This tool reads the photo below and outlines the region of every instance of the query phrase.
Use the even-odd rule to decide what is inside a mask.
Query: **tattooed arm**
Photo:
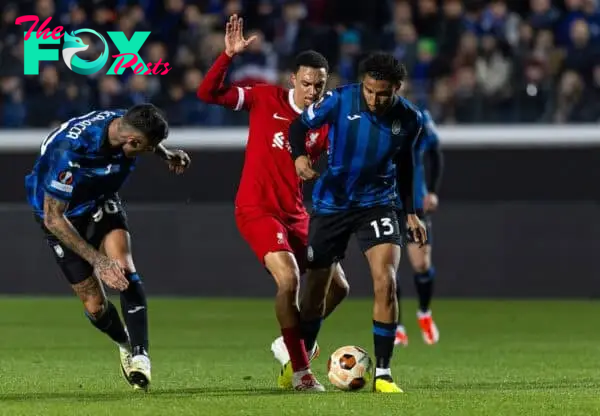
[[[122,267],[115,261],[102,254],[81,237],[78,232],[64,215],[69,204],[54,198],[46,193],[44,200],[44,224],[63,244],[80,256],[93,266],[95,274],[110,287],[119,290],[125,290],[129,284],[124,274]]]
[[[44,224],[48,230],[58,238],[63,244],[76,253],[93,266],[103,257],[100,252],[84,240],[68,219],[64,215],[69,204],[54,198],[46,193],[44,200]]]

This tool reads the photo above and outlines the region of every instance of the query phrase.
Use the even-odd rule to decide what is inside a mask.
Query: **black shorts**
[[[311,216],[309,228],[309,240],[307,257],[308,267],[313,269],[324,268],[343,259],[351,236],[355,233],[362,253],[375,246],[387,243],[391,243],[401,246],[403,239],[396,211],[393,207],[379,206],[370,208],[358,209],[341,213]]]
[[[126,214],[118,197],[114,197],[101,204],[90,212],[80,216],[68,218],[69,220],[83,238],[95,248],[99,249],[104,237],[112,231],[118,229],[129,230]],[[46,241],[54,253],[54,257],[63,273],[71,285],[79,283],[93,275],[93,267],[85,260],[65,246],[43,225],[43,220],[36,215],[36,220],[41,226],[45,236]]]
[[[401,224],[402,232],[405,240],[407,244],[415,244],[414,239],[412,234],[407,227],[406,218],[404,211],[399,211],[398,214]],[[425,245],[431,245],[433,241],[432,227],[432,223],[431,216],[423,213],[419,213],[418,216],[424,224],[426,228],[427,236],[427,240]]]

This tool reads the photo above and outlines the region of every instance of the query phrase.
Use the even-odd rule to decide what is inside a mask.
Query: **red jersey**
[[[294,91],[271,85],[260,85],[249,87],[226,86],[223,82],[232,59],[223,52],[207,73],[197,92],[198,97],[205,102],[221,105],[236,110],[248,110],[250,115],[248,139],[242,176],[235,203],[236,208],[257,209],[278,216],[282,221],[297,219],[307,215],[303,202],[302,181],[297,175],[291,155],[291,149],[288,139],[289,124],[302,113],[302,109],[297,106],[293,99]],[[307,135],[306,145],[310,156],[314,161],[327,147],[328,126],[311,131]]]

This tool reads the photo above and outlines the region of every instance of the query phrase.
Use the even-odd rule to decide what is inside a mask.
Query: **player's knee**
[[[135,267],[131,254],[127,253],[123,253],[113,257],[113,259],[117,261],[123,268],[125,272],[126,273],[131,274],[135,273]]]
[[[350,287],[348,282],[345,277],[345,274],[341,267],[337,267],[335,273],[331,286],[330,290],[334,293],[336,298],[344,298],[348,296],[350,291]]]
[[[425,257],[413,262],[412,267],[413,265],[413,271],[418,274],[422,274],[427,272],[431,267],[431,262],[429,258]]]
[[[281,274],[278,278],[276,278],[278,294],[283,295],[283,294],[287,295],[291,295],[295,296],[299,288],[299,277],[294,272],[285,273]]]
[[[341,299],[345,298],[349,295],[350,291],[350,287],[346,280],[343,282],[339,282],[334,285],[331,286],[336,298]]]
[[[91,318],[95,320],[102,316],[106,308],[106,299],[102,296],[93,296],[84,300],[83,303],[86,314]]]

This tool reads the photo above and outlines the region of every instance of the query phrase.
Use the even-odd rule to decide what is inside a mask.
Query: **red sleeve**
[[[243,109],[248,110],[252,107],[253,101],[253,96],[252,89],[225,85],[224,81],[232,58],[223,52],[217,59],[205,75],[197,90],[197,97],[204,102],[212,104],[216,104],[238,111]]]
[[[310,153],[312,159],[316,160],[320,157],[322,153],[326,153],[328,149],[328,134],[329,126],[325,125],[315,131],[311,131],[309,134],[309,144],[314,136],[316,139],[309,150],[309,155]],[[315,134],[319,134],[316,137]]]

